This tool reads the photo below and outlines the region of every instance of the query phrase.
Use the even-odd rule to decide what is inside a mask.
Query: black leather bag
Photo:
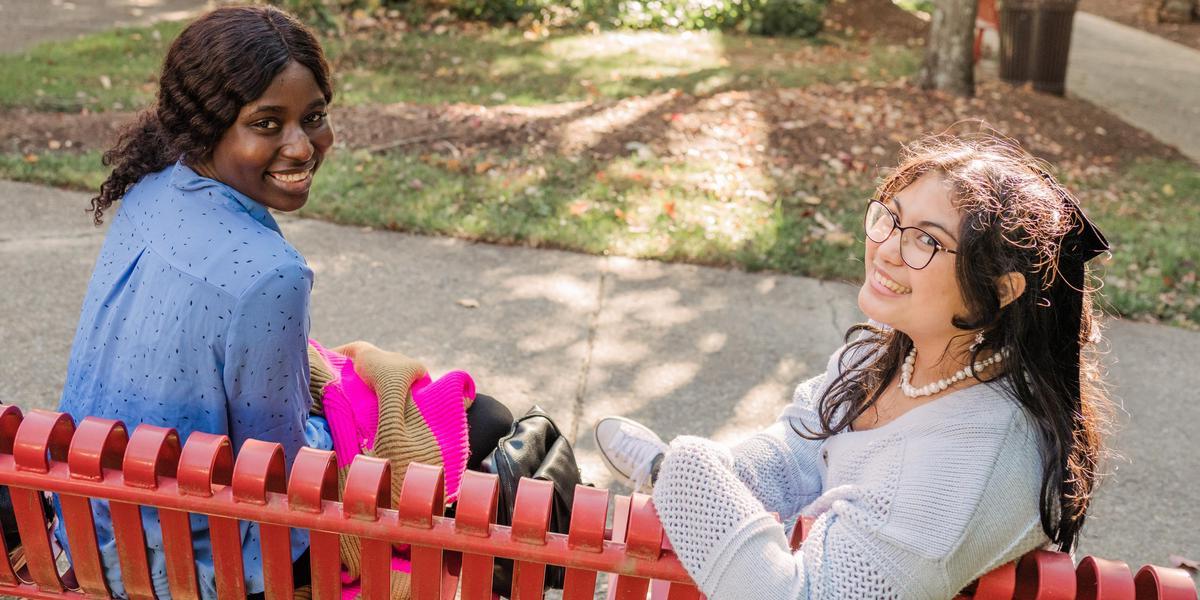
[[[514,422],[509,433],[501,438],[497,446],[481,465],[481,471],[497,474],[499,481],[497,524],[511,525],[518,483],[523,476],[552,482],[554,489],[554,499],[550,522],[550,530],[559,533],[568,533],[575,486],[581,483],[581,476],[570,443],[551,419],[540,407],[534,406],[525,415]],[[509,598],[512,583],[513,561],[505,559],[495,559],[492,591]],[[565,576],[565,568],[550,566],[546,568],[545,586],[561,590]]]

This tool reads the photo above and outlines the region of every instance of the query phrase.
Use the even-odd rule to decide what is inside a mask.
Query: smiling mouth
[[[293,173],[269,172],[268,175],[280,182],[292,184],[300,183],[310,179],[313,173],[313,168],[309,168],[303,171]]]
[[[895,293],[902,295],[911,293],[912,289],[902,285],[892,280],[884,275],[876,269],[873,273],[874,280],[882,286]]]

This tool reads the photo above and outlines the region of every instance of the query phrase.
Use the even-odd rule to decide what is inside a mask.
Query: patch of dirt
[[[886,43],[911,44],[919,45],[925,43],[929,26],[926,22],[896,5],[890,0],[831,0],[825,14],[826,26],[828,30],[844,32],[849,35],[875,39]]]
[[[1195,49],[1200,50],[1200,20],[1194,20],[1189,23],[1178,24],[1166,23],[1154,23],[1144,11],[1144,0],[1081,0],[1078,9],[1090,13],[1148,32]]]
[[[398,104],[336,108],[331,112],[340,147],[349,150],[430,152],[435,154],[490,153],[534,158],[562,154],[605,160],[647,150],[660,157],[728,163],[766,164],[816,173],[828,168],[864,171],[892,166],[902,144],[976,118],[1059,168],[1080,172],[1117,167],[1139,157],[1184,158],[1179,152],[1085,101],[1048,95],[993,80],[980,81],[976,98],[967,99],[917,89],[906,82],[821,84],[802,88],[726,92],[699,97],[675,91],[614,101],[584,101],[528,107],[461,104],[431,105]],[[33,152],[107,149],[119,127],[133,118],[131,113],[75,114],[11,112],[0,118],[0,139],[7,139],[6,151]]]
[[[0,112],[0,140],[3,140],[0,151],[8,153],[19,152],[24,154],[58,150],[81,152],[91,150],[105,150],[115,143],[121,127],[132,121],[135,113],[125,112],[83,113],[79,114],[65,113],[47,113],[24,110]]]

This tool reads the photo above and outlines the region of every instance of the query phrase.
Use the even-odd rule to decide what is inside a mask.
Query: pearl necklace
[[[916,398],[931,395],[945,390],[952,385],[970,376],[983,371],[992,365],[1001,362],[1008,354],[1007,347],[986,359],[967,366],[960,370],[950,377],[931,383],[920,388],[916,388],[911,385],[911,379],[915,364],[916,350],[914,346],[907,355],[901,368],[900,381],[900,386],[904,395],[910,398]]]

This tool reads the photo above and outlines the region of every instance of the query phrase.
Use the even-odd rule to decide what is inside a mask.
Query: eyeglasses
[[[920,228],[900,226],[897,216],[880,201],[873,200],[868,203],[864,220],[864,229],[867,237],[874,242],[881,244],[887,241],[896,230],[900,230],[900,255],[905,264],[914,269],[919,270],[925,268],[932,260],[937,251],[941,250],[953,255],[958,252],[945,247],[929,234]]]

